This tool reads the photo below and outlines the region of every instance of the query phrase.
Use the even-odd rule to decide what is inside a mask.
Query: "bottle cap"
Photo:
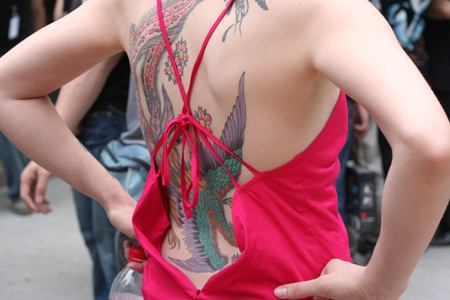
[[[146,261],[147,260],[147,256],[146,255],[143,248],[140,246],[133,246],[129,249],[128,260],[128,261],[132,262],[136,262],[141,263]]]

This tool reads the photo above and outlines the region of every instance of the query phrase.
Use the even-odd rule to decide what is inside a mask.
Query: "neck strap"
[[[158,14],[160,27],[169,56],[169,59],[175,74],[176,79],[183,99],[184,104],[183,109],[183,113],[187,113],[191,114],[189,105],[190,95],[191,89],[195,80],[196,75],[201,62],[208,43],[215,30],[231,6],[234,2],[234,0],[230,0],[226,7],[222,12],[209,31],[203,43],[194,65],[192,72],[188,91],[186,95],[178,70],[174,57],[172,48],[170,43],[165,24],[163,15],[162,6],[161,0],[158,0],[157,6],[158,8]]]

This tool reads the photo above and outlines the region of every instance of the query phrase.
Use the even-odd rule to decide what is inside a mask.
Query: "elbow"
[[[436,129],[432,132],[428,131],[425,132],[419,128],[415,130],[411,128],[407,133],[403,132],[400,139],[397,139],[392,146],[393,154],[395,160],[411,167],[431,180],[436,180],[443,179],[450,180],[450,126],[446,126],[443,128]]]
[[[419,170],[422,169],[423,174],[422,181],[425,183],[435,187],[435,192],[441,191],[442,200],[447,203],[450,196],[450,135],[443,137],[438,141],[426,148],[426,151],[421,154],[423,161]]]
[[[441,143],[436,147],[432,149],[430,149],[427,156],[429,163],[439,169],[443,169],[448,171],[446,172],[450,172],[450,135],[446,140]]]
[[[450,132],[445,135],[439,135],[432,137],[428,137],[421,141],[420,145],[416,148],[414,152],[417,157],[421,162],[422,168],[438,176],[443,176],[449,180],[450,180]]]

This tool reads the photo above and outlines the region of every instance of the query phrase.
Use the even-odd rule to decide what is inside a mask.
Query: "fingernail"
[[[286,296],[287,292],[287,291],[286,287],[277,287],[274,291],[275,296],[279,297],[283,297]]]

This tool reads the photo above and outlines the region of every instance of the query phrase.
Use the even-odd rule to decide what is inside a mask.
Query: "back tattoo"
[[[187,219],[183,209],[180,185],[180,150],[174,149],[169,156],[171,176],[170,180],[171,184],[167,189],[169,204],[169,213],[172,225],[183,229],[183,243],[191,254],[190,258],[186,260],[171,258],[172,262],[181,268],[193,272],[213,272],[221,269],[238,258],[239,254],[232,224],[226,219],[224,211],[227,206],[231,208],[233,195],[235,188],[226,171],[203,144],[199,144],[200,171],[202,179],[199,183],[199,198],[198,205],[192,209],[193,218]],[[137,93],[139,110],[145,138],[150,150],[152,150],[163,133],[169,121],[175,117],[171,100],[163,83],[159,83],[158,80],[170,83],[177,84],[173,68],[169,61],[159,25],[156,7],[145,15],[138,24],[132,24],[130,28],[130,60],[137,89],[142,91]],[[183,76],[185,67],[191,62],[188,52],[189,44],[180,34],[189,15],[204,0],[167,0],[164,5],[163,13],[169,38],[173,46],[176,65],[180,75]],[[246,124],[246,109],[244,88],[245,72],[243,72],[238,83],[236,101],[224,125],[220,139],[237,157],[241,158]],[[227,34],[239,32],[242,36],[242,24],[249,10],[249,0],[236,0],[229,14],[234,10],[236,15],[234,24],[228,26],[221,40],[226,41]],[[213,145],[220,159],[233,177],[237,180],[241,172],[241,162],[223,149]],[[205,107],[200,107],[192,112],[197,121],[210,132],[213,118]],[[236,248],[236,254],[230,258],[221,253],[218,242],[219,233],[228,244]],[[180,249],[181,241],[173,229],[168,236],[169,246],[173,249]],[[255,0],[260,8],[268,10],[265,0]],[[161,67],[164,77],[157,78]],[[161,94],[156,88],[161,86]],[[227,5],[230,0],[223,0]],[[161,159],[157,157],[158,164]]]

